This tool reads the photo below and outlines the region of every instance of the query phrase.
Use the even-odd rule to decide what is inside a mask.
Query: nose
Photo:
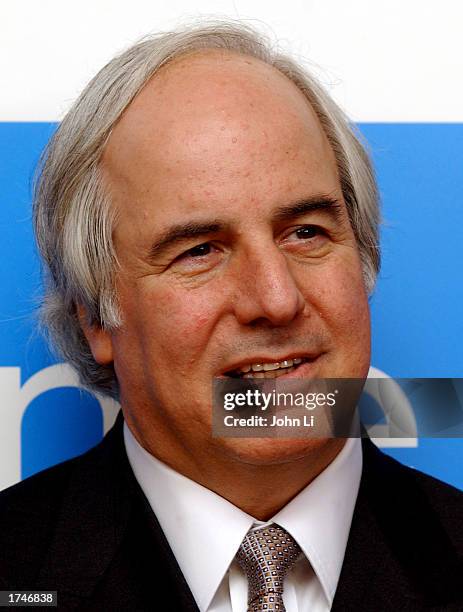
[[[237,273],[237,282],[239,289],[235,296],[235,315],[240,324],[247,325],[267,321],[273,326],[282,326],[287,325],[303,311],[305,306],[305,299],[298,287],[285,255],[273,244],[267,251],[252,254],[248,253]]]

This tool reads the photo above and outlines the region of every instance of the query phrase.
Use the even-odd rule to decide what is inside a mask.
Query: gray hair
[[[147,37],[113,59],[93,78],[64,118],[44,151],[38,169],[34,192],[34,226],[39,249],[45,265],[45,295],[41,310],[41,319],[50,339],[63,357],[76,368],[84,386],[117,398],[118,386],[113,367],[96,364],[79,322],[77,304],[84,307],[92,324],[98,324],[109,330],[117,328],[121,323],[114,282],[118,264],[112,240],[115,214],[100,174],[99,161],[112,130],[124,111],[134,98],[160,68],[183,55],[206,49],[222,49],[254,57],[274,67],[296,84],[314,109],[336,157],[342,190],[361,257],[365,283],[368,292],[372,291],[380,263],[378,240],[379,213],[378,194],[372,167],[360,137],[345,115],[311,75],[293,60],[283,54],[264,36],[248,26],[232,22],[209,23]]]

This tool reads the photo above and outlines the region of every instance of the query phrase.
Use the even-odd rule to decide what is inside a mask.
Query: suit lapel
[[[446,533],[418,483],[414,472],[381,453],[370,440],[363,439],[364,468],[342,570],[332,609],[336,612],[353,609],[367,611],[380,608],[384,610],[416,610],[426,606],[446,606],[459,597],[456,587],[460,581],[459,576],[461,569],[458,558]]]
[[[113,428],[96,448],[77,460],[71,473],[58,518],[53,541],[40,572],[40,584],[45,588],[58,590],[60,606],[70,610],[85,604],[85,609],[156,609],[152,598],[168,596],[174,610],[199,610],[154,514],[134,477],[126,456],[123,438],[123,419],[121,411]]]

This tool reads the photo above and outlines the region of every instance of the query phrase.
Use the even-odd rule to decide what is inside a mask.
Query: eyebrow
[[[171,227],[159,236],[149,249],[148,256],[150,260],[155,259],[157,256],[168,248],[193,238],[202,237],[224,231],[229,228],[229,224],[217,219],[206,222],[188,222],[176,224]],[[290,220],[313,212],[322,212],[328,215],[335,221],[339,220],[342,215],[343,207],[339,201],[331,197],[318,195],[285,205],[281,206],[272,214],[272,220],[275,222]]]
[[[273,216],[274,221],[282,221],[289,220],[314,212],[322,212],[326,214],[336,221],[341,219],[343,211],[343,205],[336,199],[328,196],[318,195],[295,202],[291,204],[282,206],[277,209]]]
[[[189,222],[177,224],[171,227],[160,236],[150,247],[148,255],[149,259],[153,259],[163,251],[175,244],[183,242],[189,239],[201,236],[205,236],[223,231],[226,227],[224,223],[217,220],[203,223],[199,222]]]

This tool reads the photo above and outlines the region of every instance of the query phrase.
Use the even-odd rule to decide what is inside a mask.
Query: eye
[[[322,238],[326,236],[326,232],[320,226],[316,225],[305,225],[294,229],[288,233],[285,240],[288,242],[304,242],[302,241],[312,242],[316,239]]]
[[[195,276],[205,274],[213,270],[220,264],[223,259],[224,254],[221,245],[214,242],[204,242],[190,248],[180,254],[169,264],[169,268],[176,273],[186,278]]]
[[[317,226],[313,225],[309,225],[297,229],[295,232],[296,236],[300,239],[310,239],[315,237],[321,234],[323,230]]]
[[[211,243],[202,243],[188,250],[179,257],[191,257],[195,258],[200,257],[207,255],[211,253]]]
[[[317,257],[323,254],[330,241],[328,232],[322,226],[311,224],[288,229],[286,235],[283,239],[283,244],[289,251],[302,256]]]

